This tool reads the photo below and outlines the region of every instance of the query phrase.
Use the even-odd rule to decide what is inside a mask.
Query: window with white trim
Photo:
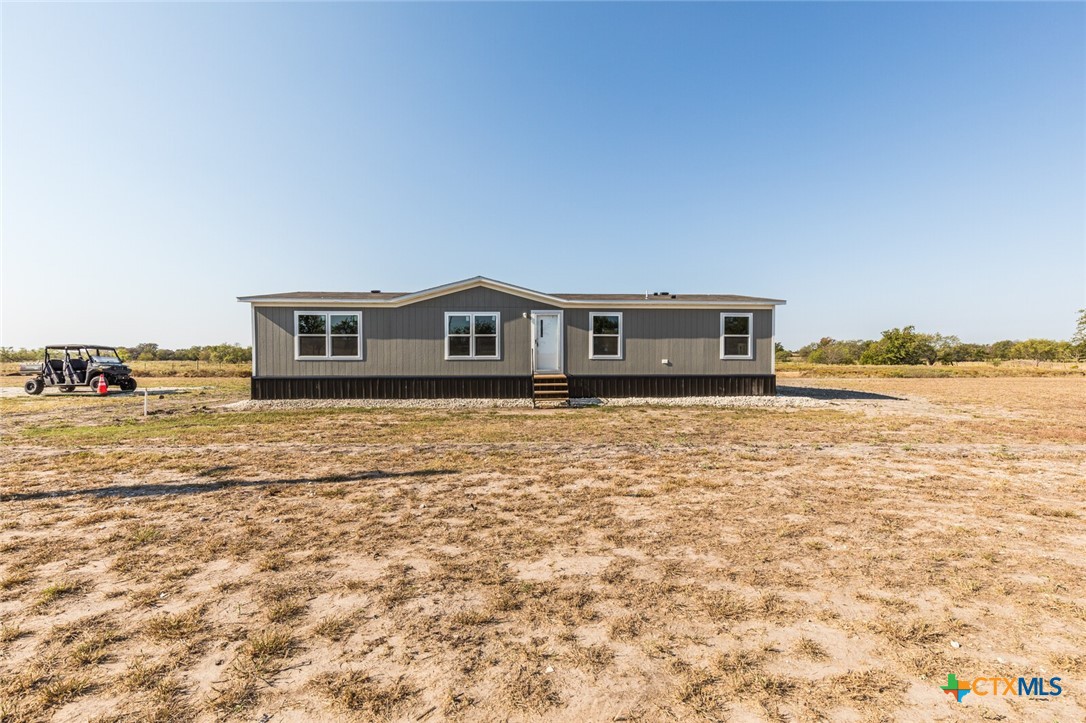
[[[500,359],[500,312],[445,312],[445,356],[446,360],[471,359]]]
[[[753,352],[752,332],[753,328],[753,313],[726,312],[721,314],[721,359],[753,359]]]
[[[589,321],[590,343],[589,347],[590,359],[622,359],[622,312],[589,312]]]
[[[356,312],[295,311],[295,359],[302,360],[345,359],[358,360],[362,357],[360,314]]]

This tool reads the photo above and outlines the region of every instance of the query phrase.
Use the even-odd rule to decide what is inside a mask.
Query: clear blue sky
[[[479,274],[546,291],[719,292],[786,297],[778,322],[778,338],[791,348],[821,336],[876,337],[882,329],[908,324],[977,341],[1034,336],[1069,338],[1086,290],[1086,4],[1061,4],[352,4],[6,4],[2,6],[3,346],[85,339],[123,344],[154,340],[166,346],[249,340],[249,314],[236,295],[294,290],[413,290]]]

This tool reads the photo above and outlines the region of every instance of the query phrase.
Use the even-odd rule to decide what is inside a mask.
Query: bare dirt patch
[[[161,413],[145,418],[135,399],[0,399],[4,453],[0,477],[0,719],[277,720],[603,720],[624,719],[1082,720],[1086,614],[1086,380],[1008,379],[801,379],[784,392],[819,404],[788,408],[604,407],[565,410],[336,408],[232,411],[221,406],[243,398],[245,382],[190,380],[203,389],[155,400]],[[960,706],[939,690],[947,676],[1062,676],[1065,693],[1051,700],[968,696]]]

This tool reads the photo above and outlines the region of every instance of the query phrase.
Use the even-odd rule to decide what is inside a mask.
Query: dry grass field
[[[140,379],[143,386],[187,384],[187,393],[152,396],[150,417],[134,396],[0,397],[0,721],[28,720],[503,720],[1076,721],[1086,716],[1086,379],[1080,378],[782,379],[787,394],[817,398],[809,408],[604,407],[580,409],[240,409],[221,405],[246,397],[247,379]],[[950,672],[960,677],[1061,676],[1064,694],[1052,699],[967,695],[960,705],[940,690]]]
[[[1000,362],[963,362],[952,365],[871,365],[819,364],[796,361],[780,362],[777,366],[777,376],[792,377],[871,378],[938,378],[979,377],[1086,377],[1086,363],[1070,362],[1044,362],[1038,363],[1022,360]]]

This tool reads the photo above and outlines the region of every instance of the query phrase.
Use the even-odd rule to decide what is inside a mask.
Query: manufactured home
[[[638,294],[543,293],[480,276],[416,292],[296,292],[238,297],[251,305],[253,342],[252,395],[253,399],[326,398],[521,398],[565,400],[569,397],[775,395],[774,310],[784,300],[733,295],[650,292]]]

